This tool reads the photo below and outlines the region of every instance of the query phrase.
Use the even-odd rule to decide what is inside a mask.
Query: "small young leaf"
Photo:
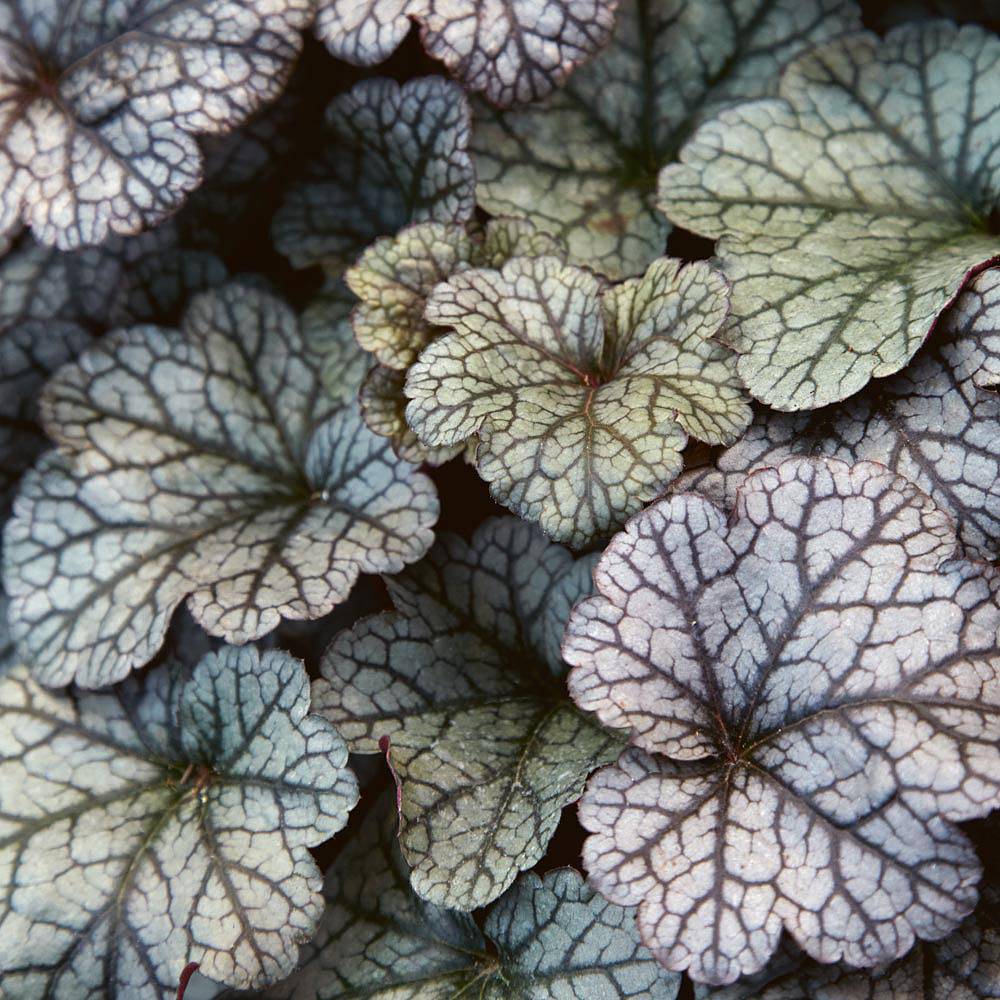
[[[132,234],[169,216],[200,181],[202,157],[194,135],[227,131],[281,92],[301,45],[300,33],[314,12],[309,0],[93,0],[61,5],[53,1],[6,0],[0,8],[0,238],[28,224],[39,241],[66,249],[100,242],[112,234]]]
[[[576,66],[598,51],[610,38],[617,0],[517,0],[497,6],[468,0],[320,0],[316,31],[336,57],[361,65],[373,65],[386,59],[407,35],[412,19],[420,24],[423,43],[429,54],[443,61],[468,90],[484,91],[489,100],[500,106],[536,101],[561,85]]]
[[[935,22],[895,28],[883,41],[866,32],[828,43],[799,58],[782,76],[779,99],[741,104],[702,126],[682,150],[681,161],[660,173],[659,205],[673,222],[720,241],[716,253],[733,285],[733,315],[738,322],[727,340],[740,353],[739,372],[754,396],[781,410],[810,409],[848,397],[875,379],[903,369],[971,274],[1000,257],[1000,239],[989,222],[1000,195],[1000,38],[980,27]]]
[[[318,618],[346,597],[359,572],[395,572],[427,551],[438,511],[435,487],[364,427],[352,398],[358,385],[347,385],[340,399],[321,390],[315,357],[307,350],[299,323],[287,305],[260,290],[235,284],[193,299],[179,330],[140,325],[109,334],[49,383],[41,403],[45,427],[64,452],[46,455],[25,478],[4,538],[4,586],[11,599],[11,628],[36,678],[50,685],[75,680],[86,688],[114,682],[154,656],[173,610],[185,597],[195,618],[212,634],[240,643],[265,635],[283,618]]]
[[[669,227],[654,206],[657,170],[673,159],[696,125],[729,102],[772,93],[781,66],[807,47],[859,26],[856,4],[842,0],[622,0],[613,41],[599,56],[572,75],[567,85],[537,106],[504,114],[478,104],[472,142],[479,179],[477,198],[493,214],[524,215],[565,242],[573,262],[593,267],[613,278],[641,273],[664,249]]]
[[[766,969],[755,977],[724,988],[697,987],[695,991],[696,1000],[879,1000],[983,1000],[1000,997],[1000,895],[995,888],[986,887],[978,909],[953,933],[941,941],[919,943],[903,958],[889,967],[875,972],[853,970],[835,965],[822,965],[807,959],[792,948],[783,949]]]
[[[725,281],[704,262],[685,265],[665,257],[653,263],[643,277],[609,289],[593,273],[548,257],[511,259],[501,270],[468,269],[435,288],[425,314],[429,321],[455,330],[427,346],[407,377],[407,421],[425,445],[454,445],[478,433],[477,467],[497,499],[556,539],[580,548],[612,532],[679,473],[688,433],[713,444],[734,440],[750,421],[751,413],[728,350],[713,339],[728,314]]]
[[[52,692],[38,686],[21,665],[0,679],[0,859],[6,890],[0,901],[0,968],[10,997],[91,1000],[112,996],[173,999],[185,964],[194,960],[208,977],[241,988],[260,987],[292,972],[300,944],[313,936],[322,911],[321,876],[307,849],[341,830],[358,797],[343,742],[328,722],[309,714],[309,681],[301,663],[284,653],[225,647],[202,658],[192,670],[173,660],[107,693]]]
[[[390,760],[401,786],[401,848],[414,869],[411,876],[417,894],[437,904],[467,911],[493,901],[544,854],[563,807],[576,799],[589,772],[618,755],[623,742],[580,713],[566,695],[559,644],[573,602],[592,591],[590,557],[575,562],[569,553],[514,518],[487,520],[468,543],[446,535],[422,562],[386,582],[398,611],[366,619],[341,634],[326,653],[314,692],[315,708],[336,725],[353,752],[374,753],[387,738]]]
[[[584,864],[597,889],[621,905],[638,905],[641,937],[668,968],[687,969],[694,980],[724,985],[765,966],[784,928],[814,959],[866,967],[890,961],[907,952],[916,938],[937,938],[951,931],[973,908],[980,871],[972,846],[951,822],[984,815],[1000,803],[1000,652],[997,648],[1000,577],[988,564],[950,560],[956,543],[950,519],[913,485],[877,464],[791,458],[745,480],[732,520],[705,499],[689,494],[665,500],[634,518],[606,551],[594,575],[600,596],[579,603],[569,621],[564,648],[573,698],[607,725],[629,729],[634,747],[591,779],[580,805],[580,822],[592,833],[584,847]]]
[[[373,431],[391,439],[397,455],[408,460],[438,464],[462,452],[465,442],[433,448],[423,446],[405,420],[406,397],[403,391],[406,370],[415,362],[422,348],[445,331],[424,319],[427,300],[436,285],[469,266],[499,268],[514,256],[565,255],[562,247],[552,237],[540,232],[527,220],[493,219],[480,231],[471,232],[464,226],[431,222],[413,224],[393,236],[377,240],[345,274],[346,282],[361,301],[351,316],[358,343],[376,356],[380,366],[372,371],[361,390],[361,407],[366,422]]]
[[[491,949],[471,917],[430,904],[411,893],[407,868],[395,843],[395,812],[392,797],[386,796],[365,818],[326,876],[327,907],[316,942],[305,947],[302,967],[291,979],[266,991],[268,1000],[452,1000],[460,995],[491,1000],[563,1000],[570,997],[592,1000],[676,1000],[681,977],[664,972],[638,940],[632,913],[601,899],[570,869],[555,870],[542,877],[524,873],[486,915],[484,927]]]
[[[1000,557],[1000,398],[995,391],[979,386],[993,381],[1000,370],[1000,269],[980,273],[945,315],[935,337],[900,374],[873,384],[846,402],[808,413],[790,414],[761,411],[744,437],[719,457],[715,469],[698,470],[675,481],[675,489],[696,489],[730,508],[747,473],[795,455],[823,454],[850,462],[877,461],[916,484],[957,521],[960,540],[970,554],[989,559]]]
[[[272,230],[276,246],[297,268],[323,262],[335,270],[348,265],[375,237],[396,231],[409,222],[427,220],[463,223],[472,217],[475,206],[475,177],[468,146],[471,114],[464,93],[456,84],[434,77],[411,80],[401,86],[391,80],[380,78],[363,81],[331,103],[327,113],[328,140],[322,157],[308,166],[304,180],[293,186],[275,218]]]
[[[441,332],[424,318],[426,303],[435,286],[470,266],[498,268],[515,256],[560,256],[563,252],[558,242],[525,220],[497,219],[488,222],[481,233],[470,233],[465,226],[429,222],[410,225],[395,235],[378,239],[345,274],[345,281],[360,301],[351,318],[359,345],[374,354],[380,365],[403,371],[415,362],[423,348]]]

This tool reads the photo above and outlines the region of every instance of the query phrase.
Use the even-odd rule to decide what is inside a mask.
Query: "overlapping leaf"
[[[614,38],[605,51],[571,77],[566,86],[535,107],[503,114],[478,105],[472,147],[476,157],[479,202],[491,213],[525,215],[566,242],[572,259],[615,278],[642,272],[663,251],[670,227],[654,207],[657,170],[673,159],[696,125],[727,103],[772,93],[781,67],[804,49],[858,26],[856,5],[842,0],[621,0]]]
[[[303,180],[291,189],[274,221],[273,234],[278,249],[298,268],[322,261],[336,269],[348,265],[375,237],[397,231],[408,222],[428,220],[462,223],[471,218],[475,205],[475,177],[468,146],[471,114],[464,93],[458,85],[432,76],[400,84],[382,78],[363,81],[331,103],[327,113],[328,140],[321,158],[309,165]]]
[[[741,353],[739,372],[754,396],[782,410],[809,409],[848,397],[873,379],[896,373],[909,361],[971,273],[1000,256],[996,219],[1000,183],[1000,37],[978,27],[936,22],[899,27],[881,41],[867,32],[829,43],[798,59],[782,76],[780,98],[739,105],[702,126],[681,152],[682,163],[665,168],[660,177],[659,204],[673,222],[720,241],[716,252],[733,284],[733,313],[737,323],[728,340]]]
[[[560,244],[525,220],[494,219],[480,231],[458,225],[429,222],[408,226],[395,236],[378,239],[345,274],[346,282],[361,301],[351,317],[358,343],[376,356],[380,366],[372,371],[361,390],[361,406],[367,424],[374,432],[390,437],[397,454],[409,460],[439,463],[462,451],[462,443],[426,449],[406,423],[403,386],[406,372],[424,347],[444,331],[423,318],[428,297],[436,285],[469,266],[499,268],[514,256],[564,255]]]
[[[686,265],[666,257],[654,262],[643,277],[609,289],[592,272],[566,265],[553,256],[511,259],[501,270],[468,269],[435,288],[424,315],[432,323],[455,329],[426,348],[408,374],[406,420],[425,445],[455,445],[478,433],[477,466],[495,498],[557,539],[575,546],[589,545],[612,532],[678,474],[687,434],[712,443],[734,440],[751,416],[730,352],[714,339],[728,311],[724,280],[705,263]]]
[[[305,950],[303,966],[290,980],[267,991],[266,996],[275,1000],[337,1000],[362,997],[371,1000],[448,1000],[469,994],[485,1000],[558,1000],[565,997],[650,1000],[673,1000],[677,995],[680,977],[663,972],[637,938],[631,912],[602,900],[570,869],[556,870],[543,878],[525,873],[486,915],[483,934],[468,915],[443,909],[418,898],[409,887],[408,871],[395,843],[395,813],[388,798],[368,814],[326,876],[327,909],[316,941]]]
[[[814,963],[789,948],[760,974],[747,981],[723,988],[697,988],[695,994],[698,1000],[880,1000],[984,1000],[1000,997],[1000,902],[996,889],[987,887],[977,911],[953,933],[940,942],[920,943],[905,957],[888,968],[873,973]]]
[[[974,907],[980,870],[972,846],[951,822],[987,814],[1000,800],[1000,649],[1000,577],[986,564],[951,560],[956,543],[951,520],[913,485],[876,464],[792,458],[745,481],[732,519],[702,497],[689,494],[663,501],[639,515],[611,544],[594,574],[599,595],[576,606],[564,643],[571,693],[607,725],[627,728],[635,746],[591,779],[580,805],[580,821],[592,834],[584,848],[585,867],[598,890],[621,905],[637,905],[641,937],[668,968],[687,969],[694,979],[722,985],[766,966],[784,928],[816,960],[867,967],[897,959],[919,938],[935,939],[953,930]]]
[[[301,45],[300,32],[314,13],[310,0],[86,0],[66,6],[52,1],[7,0],[0,8],[0,239],[26,223],[41,242],[67,249],[100,242],[111,234],[132,234],[172,213],[201,179],[202,158],[194,135],[224,132],[280,93]]]
[[[11,599],[11,626],[25,658],[43,684],[76,682],[89,687],[113,682],[153,657],[172,612],[183,599],[204,628],[235,643],[251,640],[271,631],[281,618],[318,618],[346,596],[359,572],[395,572],[427,551],[438,509],[434,486],[365,428],[351,399],[358,386],[348,385],[339,399],[321,388],[316,357],[307,350],[297,319],[287,306],[263,291],[236,284],[195,298],[178,330],[141,325],[109,334],[49,384],[42,401],[43,423],[62,451],[47,454],[25,478],[4,538],[4,586]]]
[[[989,383],[1000,369],[1000,269],[978,275],[946,315],[934,339],[901,374],[873,384],[849,401],[808,413],[789,414],[761,411],[743,438],[719,457],[715,468],[692,473],[676,481],[677,489],[696,489],[730,507],[746,474],[796,454],[823,454],[850,462],[865,460],[880,462],[917,485],[958,522],[958,536],[969,553],[993,560],[1000,552],[1000,396],[977,383]]]
[[[36,400],[47,378],[62,365],[76,358],[95,337],[113,325],[154,318],[169,319],[189,292],[221,283],[227,274],[221,262],[210,254],[178,248],[173,227],[169,223],[153,232],[130,238],[114,238],[101,246],[64,253],[37,243],[25,233],[0,261],[0,452],[5,456],[0,471],[0,513],[5,515],[20,475],[45,447],[45,436],[36,422]]]
[[[578,797],[585,778],[594,768],[617,757],[622,741],[579,712],[566,696],[559,645],[572,603],[591,592],[591,558],[578,561],[515,518],[488,520],[467,543],[447,535],[421,563],[386,581],[398,611],[364,620],[338,637],[324,658],[314,694],[316,709],[337,726],[354,752],[376,753],[382,739],[389,739],[389,758],[400,783],[402,852],[413,866],[412,882],[419,895],[437,904],[467,911],[493,901],[544,854],[563,807]]]
[[[467,89],[483,91],[493,103],[503,106],[537,100],[561,85],[576,66],[597,52],[610,38],[618,0],[520,0],[494,5],[465,0],[320,0],[316,30],[335,56],[360,65],[371,65],[383,61],[397,48],[410,29],[412,19],[420,24],[423,43],[429,54],[443,61]]]
[[[326,721],[309,714],[309,681],[301,663],[284,653],[225,647],[202,658],[192,670],[173,660],[107,694],[47,691],[19,665],[0,681],[0,980],[12,999],[173,998],[182,968],[194,960],[210,978],[241,988],[259,987],[289,974],[296,962],[299,946],[313,935],[322,912],[321,875],[307,849],[339,831],[358,797],[343,741]]]

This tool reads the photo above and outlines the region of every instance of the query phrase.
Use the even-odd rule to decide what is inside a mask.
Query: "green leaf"
[[[321,875],[308,850],[341,829],[357,799],[357,782],[345,765],[348,751],[334,729],[309,711],[309,680],[301,663],[285,653],[225,647],[204,656],[192,670],[173,660],[107,693],[53,692],[38,686],[21,665],[0,679],[0,864],[5,888],[0,902],[0,969],[10,998],[68,1000],[111,998],[173,998],[183,966],[194,960],[210,978],[239,988],[260,987],[291,973],[301,944],[313,936],[322,912]]]
[[[398,84],[387,78],[366,79],[333,100],[326,113],[327,136],[322,155],[306,166],[304,179],[293,186],[275,217],[271,232],[278,250],[299,268],[322,262],[335,272],[346,266],[377,236],[396,231],[409,222],[431,220],[462,223],[471,218],[475,207],[475,177],[468,146],[471,116],[465,94],[458,85],[433,76]]]
[[[735,374],[735,358],[714,339],[728,311],[727,292],[722,278],[705,263],[688,264],[665,258],[654,262],[643,277],[609,289],[591,272],[563,263],[556,257],[518,257],[498,270],[469,268],[436,288],[427,305],[426,319],[455,330],[426,347],[407,377],[407,422],[426,446],[453,445],[478,433],[477,468],[496,499],[558,540],[580,548],[607,536],[678,475],[688,434],[713,443],[733,441],[750,421],[750,409]]]
[[[442,332],[424,318],[427,300],[436,285],[470,266],[499,268],[514,256],[559,256],[564,252],[556,240],[538,230],[526,220],[498,219],[489,221],[481,232],[469,232],[465,226],[429,222],[408,226],[395,235],[376,240],[344,275],[348,286],[360,300],[351,319],[359,345],[374,354],[380,365],[403,371],[415,362],[423,348]]]
[[[407,424],[405,414],[407,401],[404,390],[406,372],[377,365],[371,369],[362,385],[359,395],[359,403],[365,424],[375,434],[388,438],[395,454],[401,459],[418,464],[440,465],[465,451],[473,462],[478,442],[474,437],[463,443],[438,447],[424,446]]]
[[[451,1000],[462,995],[489,1000],[559,1000],[570,997],[592,1000],[676,1000],[681,977],[663,972],[638,939],[631,913],[594,895],[575,871],[561,868],[540,878],[532,873],[522,875],[484,917],[486,940],[470,916],[440,908],[417,897],[409,887],[408,870],[395,844],[395,813],[387,796],[369,813],[326,875],[327,908],[316,941],[305,949],[302,967],[291,979],[264,994],[272,1000]]]
[[[406,371],[416,360],[422,348],[445,331],[424,319],[427,300],[436,285],[469,266],[498,267],[518,255],[565,255],[558,242],[525,220],[493,219],[480,231],[453,224],[419,223],[405,228],[394,236],[377,240],[346,273],[345,281],[360,300],[351,317],[358,344],[375,355],[380,367],[372,371],[361,391],[361,407],[366,422],[374,432],[390,438],[397,454],[407,460],[439,464],[462,452],[465,442],[436,448],[424,447],[405,421],[406,398],[403,389]]]
[[[913,485],[873,462],[850,466],[830,459],[790,459],[745,480],[732,517],[692,493],[667,499],[638,515],[607,549],[594,575],[599,596],[578,603],[569,621],[564,648],[573,698],[607,725],[628,730],[634,746],[589,781],[578,814],[590,834],[582,853],[592,884],[614,903],[639,906],[639,933],[664,965],[707,983],[726,984],[766,966],[784,929],[813,959],[867,968],[905,955],[916,938],[936,939],[954,930],[973,908],[981,870],[972,845],[953,823],[988,814],[1000,801],[1000,723],[1000,575],[986,563],[952,560],[956,542],[952,521]]]
[[[764,971],[751,979],[720,989],[700,987],[694,992],[698,1000],[801,1000],[806,997],[816,1000],[983,1000],[1000,997],[1000,898],[995,888],[986,887],[978,909],[953,933],[940,942],[920,942],[903,958],[889,967],[875,972],[851,970],[841,966],[819,965],[788,947]]]
[[[995,384],[1000,370],[1000,269],[979,274],[945,315],[935,337],[901,373],[870,385],[851,400],[807,413],[787,414],[761,410],[743,438],[717,458],[715,467],[682,476],[674,484],[675,490],[696,489],[730,508],[747,473],[795,455],[823,454],[852,463],[863,460],[878,462],[914,483],[957,522],[959,537],[968,554],[995,560],[1000,554],[1000,397],[985,385]]]
[[[36,422],[36,403],[44,383],[59,367],[75,359],[96,337],[115,324],[173,315],[188,293],[222,283],[226,276],[225,266],[213,255],[178,247],[175,229],[168,222],[154,231],[131,238],[113,238],[102,245],[64,253],[36,242],[25,232],[0,261],[0,452],[5,457],[0,472],[0,516],[6,517],[19,478],[46,446],[44,434]]]
[[[430,55],[443,61],[468,90],[484,91],[489,100],[501,106],[537,100],[561,85],[576,66],[597,52],[610,38],[617,0],[518,0],[493,7],[472,0],[319,0],[316,30],[334,56],[359,65],[372,65],[384,61],[406,37],[413,19],[420,24],[422,42]]]
[[[159,647],[169,618],[182,599],[209,633],[242,644],[274,629],[281,618],[317,618],[345,599],[360,572],[396,572],[428,549],[439,507],[433,485],[365,428],[352,398],[358,386],[349,383],[339,399],[321,388],[316,357],[307,350],[299,323],[289,308],[266,292],[236,284],[194,298],[178,330],[139,325],[109,334],[49,383],[41,401],[45,427],[62,449],[44,456],[24,480],[4,541],[4,587],[11,598],[11,629],[37,680],[51,685],[75,680],[87,688],[112,683],[149,660]]]
[[[477,103],[472,145],[478,174],[477,198],[493,214],[524,215],[565,242],[573,262],[592,267],[614,278],[641,273],[664,249],[669,227],[654,207],[657,170],[675,159],[681,146],[699,123],[733,100],[767,95],[774,90],[781,66],[806,48],[858,26],[857,7],[843,0],[621,0],[615,36],[603,53],[572,75],[566,86],[535,107],[503,113]]]
[[[453,535],[443,538],[423,562],[386,581],[398,611],[366,619],[339,635],[324,657],[314,693],[316,709],[337,726],[353,752],[376,753],[387,739],[389,758],[400,785],[402,851],[413,868],[412,884],[419,895],[439,905],[470,911],[499,897],[519,873],[542,858],[564,806],[578,798],[585,778],[596,767],[617,757],[622,741],[581,714],[567,698],[559,645],[572,603],[592,591],[590,558],[575,562],[569,553],[514,518],[492,519],[479,528],[468,545]]]
[[[310,0],[86,0],[67,6],[52,0],[7,0],[0,9],[0,240],[28,224],[39,241],[65,249],[99,243],[112,234],[132,234],[169,216],[201,181],[202,156],[194,135],[226,132],[281,92],[301,46],[300,32],[314,14]]]
[[[754,396],[781,410],[809,409],[846,398],[874,379],[893,374],[906,365],[970,275],[1000,257],[1000,240],[990,219],[1000,200],[1000,96],[995,82],[1000,71],[1000,38],[978,27],[935,22],[895,28],[882,42],[868,32],[833,41],[800,58],[783,73],[779,99],[743,104],[706,123],[684,147],[680,164],[668,167],[660,175],[659,205],[674,223],[719,240],[717,255],[731,283],[735,326],[727,340],[741,355],[738,371]]]

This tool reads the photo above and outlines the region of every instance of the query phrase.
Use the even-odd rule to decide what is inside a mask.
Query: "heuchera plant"
[[[990,3],[917,0],[0,0],[0,1000],[932,1000],[1000,998],[1000,17]]]

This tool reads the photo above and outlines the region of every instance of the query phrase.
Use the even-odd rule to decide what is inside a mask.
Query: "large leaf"
[[[174,228],[168,223],[152,232],[131,238],[113,238],[102,245],[65,253],[37,243],[26,233],[0,261],[0,453],[5,457],[0,472],[0,516],[5,516],[19,477],[45,447],[45,436],[36,422],[36,400],[47,378],[64,364],[76,358],[95,337],[114,324],[157,318],[169,319],[188,292],[221,283],[227,274],[221,262],[211,254],[178,248]]]
[[[446,535],[422,562],[387,581],[397,611],[366,619],[339,635],[324,657],[314,694],[315,708],[336,725],[353,752],[376,753],[387,739],[389,758],[400,785],[401,844],[417,894],[439,905],[470,911],[495,899],[510,886],[518,872],[536,863],[544,854],[564,806],[578,798],[588,773],[618,756],[623,742],[577,710],[567,696],[559,644],[572,603],[592,591],[590,558],[575,562],[566,550],[548,542],[529,526],[509,518],[486,521],[468,543]]]
[[[575,67],[599,50],[610,37],[618,0],[514,0],[499,5],[468,0],[320,0],[316,31],[334,55],[356,64],[371,65],[385,60],[407,35],[412,19],[420,23],[423,43],[429,54],[443,61],[468,89],[482,91],[496,104],[503,106],[536,100],[560,86]]]
[[[697,471],[676,481],[676,489],[697,489],[730,507],[746,474],[797,454],[823,454],[851,462],[866,460],[880,462],[917,485],[958,522],[958,536],[969,553],[993,560],[1000,555],[1000,396],[980,383],[994,382],[1000,369],[1000,269],[978,275],[946,315],[934,339],[902,373],[874,384],[848,401],[808,413],[786,414],[761,410],[745,436],[718,458],[715,469]]]
[[[395,843],[395,813],[387,797],[366,816],[326,876],[327,908],[316,941],[305,949],[303,967],[290,980],[267,991],[266,996],[275,1000],[448,1000],[464,995],[482,1000],[559,1000],[570,997],[592,1000],[675,1000],[680,978],[663,972],[637,938],[631,913],[600,898],[570,868],[553,871],[543,878],[525,873],[485,915],[484,936],[469,915],[446,910],[418,898],[409,887],[408,871]]]
[[[407,377],[407,421],[425,445],[454,445],[478,433],[477,466],[495,498],[560,541],[583,547],[611,533],[680,472],[687,434],[715,443],[734,440],[752,417],[729,351],[714,339],[729,309],[725,283],[707,264],[660,259],[642,277],[608,289],[592,272],[564,264],[558,257],[518,257],[498,269],[468,269],[436,288],[427,305],[426,319],[455,330],[427,346]]]
[[[406,227],[394,236],[377,240],[346,273],[345,281],[360,300],[351,317],[358,344],[373,353],[379,363],[363,385],[360,398],[365,421],[372,430],[390,438],[398,455],[409,460],[441,463],[462,451],[463,443],[435,448],[424,447],[405,421],[406,398],[403,389],[406,371],[416,360],[424,346],[445,331],[424,319],[427,300],[436,285],[469,266],[499,268],[514,256],[565,255],[559,243],[523,219],[493,219],[480,230],[454,224],[427,222]]]
[[[842,0],[622,0],[614,38],[604,52],[573,75],[567,85],[536,107],[505,113],[478,104],[472,143],[479,179],[477,193],[480,203],[493,214],[522,214],[565,241],[572,259],[615,278],[640,273],[663,252],[669,227],[654,206],[657,170],[672,161],[697,124],[729,102],[772,93],[782,65],[805,48],[858,26],[856,5]]]
[[[281,91],[301,44],[300,30],[308,24],[314,8],[309,0],[92,0],[60,5],[52,0],[6,0],[0,7],[0,237],[28,224],[39,241],[66,249],[104,240],[109,234],[132,234],[172,213],[201,179],[202,157],[194,135],[227,131]]]
[[[779,99],[743,104],[703,125],[682,151],[680,164],[668,167],[660,175],[659,204],[673,222],[720,241],[716,252],[733,284],[733,313],[738,322],[728,341],[741,353],[739,372],[754,395],[780,410],[810,409],[858,392],[871,379],[896,373],[908,362],[970,274],[1000,256],[995,214],[1000,196],[1000,38],[978,27],[935,22],[895,28],[882,42],[867,32],[832,42],[798,59],[782,76]]]
[[[307,350],[298,321],[288,307],[265,292],[237,284],[196,297],[177,330],[141,325],[109,334],[49,383],[41,403],[46,429],[62,449],[48,455],[25,477],[4,541],[4,586],[11,599],[11,627],[37,679],[52,685],[75,680],[87,688],[113,682],[153,657],[175,606],[185,599],[196,619],[213,634],[241,644],[271,631],[282,618],[318,618],[346,597],[359,572],[395,572],[429,548],[438,507],[434,486],[365,428],[352,400],[357,384],[346,385],[340,398],[321,390],[316,357]],[[344,378],[360,376],[359,367],[344,365]]]
[[[985,814],[1000,803],[1000,603],[1000,576],[985,563],[950,560],[956,543],[951,520],[912,484],[873,463],[791,459],[747,478],[731,519],[707,500],[691,494],[665,500],[642,513],[611,543],[594,575],[600,595],[576,606],[564,645],[574,699],[608,725],[627,728],[635,746],[592,778],[580,804],[580,822],[593,833],[584,846],[584,863],[596,888],[620,905],[639,905],[640,934],[664,965],[721,985],[765,966],[784,928],[812,958],[867,968],[904,955],[916,938],[938,938],[954,929],[975,905],[980,869],[971,845],[952,823]]]
[[[694,992],[698,1000],[879,1000],[983,1000],[1000,997],[1000,896],[995,888],[986,887],[978,909],[953,933],[941,941],[919,943],[903,958],[888,968],[872,972],[847,969],[841,966],[821,965],[790,949],[784,949],[764,971],[748,980],[723,988],[699,988]]]
[[[274,220],[273,233],[277,248],[298,268],[323,261],[335,270],[347,265],[377,236],[395,232],[408,222],[428,220],[462,223],[471,218],[475,205],[475,178],[468,146],[471,114],[464,93],[458,85],[432,76],[409,81],[401,86],[389,79],[367,79],[333,101],[327,112],[328,139],[321,157],[307,166],[303,180],[292,188]]]
[[[183,967],[194,960],[209,977],[242,988],[261,986],[291,973],[301,944],[313,937],[322,911],[321,876],[307,849],[339,831],[358,797],[343,741],[326,721],[309,714],[309,681],[301,663],[284,653],[227,647],[204,656],[192,670],[173,660],[107,693],[51,692],[39,686],[20,665],[0,680],[0,980],[12,1000],[172,999]]]

